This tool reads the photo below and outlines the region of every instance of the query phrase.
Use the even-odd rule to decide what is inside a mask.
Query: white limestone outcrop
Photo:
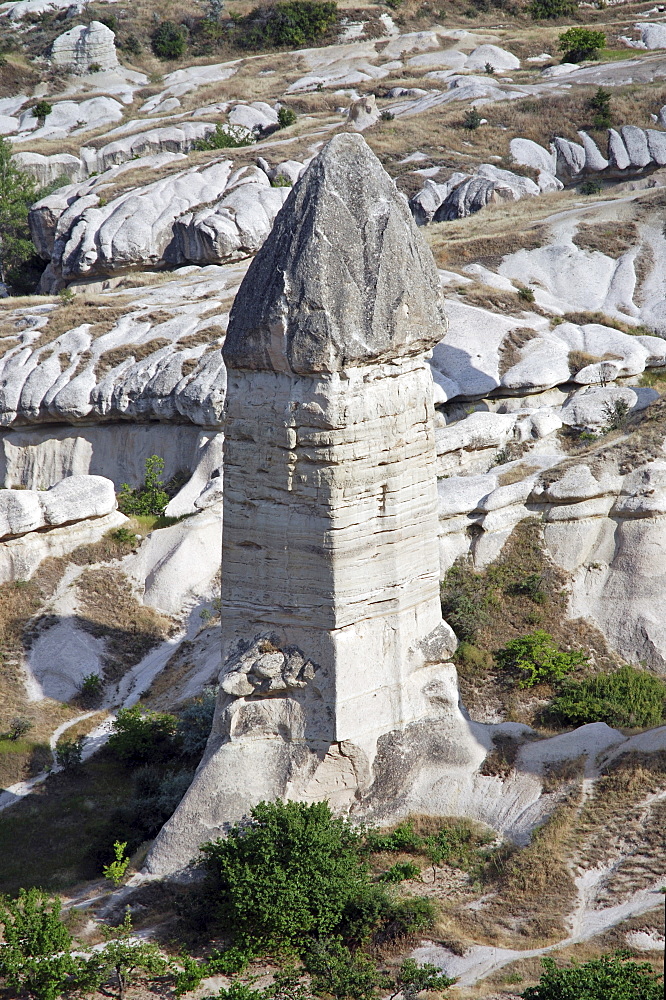
[[[89,25],[77,25],[54,40],[51,51],[51,59],[55,66],[74,74],[81,75],[93,72],[113,70],[119,65],[115,47],[115,36],[113,31],[101,22],[92,20]]]
[[[44,528],[59,526],[82,520],[108,515],[116,509],[115,491],[112,481],[100,476],[79,476],[65,478],[47,491],[0,489],[0,540],[15,537]]]

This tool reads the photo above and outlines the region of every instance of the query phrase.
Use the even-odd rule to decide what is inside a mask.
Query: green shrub
[[[151,38],[151,46],[154,54],[158,57],[164,59],[178,59],[185,53],[187,36],[185,28],[170,20],[164,20],[157,27]]]
[[[82,760],[82,753],[85,737],[82,736],[76,739],[60,739],[56,745],[55,752],[55,756],[57,765],[66,771],[75,771],[80,767]]]
[[[245,18],[238,22],[236,40],[240,46],[253,48],[278,47],[298,47],[317,40],[336,22],[338,15],[337,4],[331,0],[287,0],[275,4],[271,7],[257,7]]]
[[[475,130],[479,128],[482,122],[482,117],[477,110],[473,108],[465,112],[462,127],[468,130]]]
[[[375,830],[370,831],[367,836],[366,843],[367,849],[372,852],[387,851],[409,851],[421,849],[424,840],[413,829],[412,823],[408,821],[397,826],[392,832],[385,834]]]
[[[53,109],[52,105],[46,100],[42,99],[35,104],[31,109],[34,116],[42,123],[47,116],[50,115]]]
[[[10,721],[10,728],[6,738],[12,741],[18,741],[32,729],[34,724],[28,719],[21,717],[16,717]]]
[[[360,853],[362,835],[343,819],[334,818],[327,803],[263,802],[251,810],[251,824],[232,827],[226,838],[202,846],[206,866],[219,884],[220,915],[225,926],[232,934],[236,945],[250,954],[287,946],[303,947],[305,937],[324,938],[335,933],[343,923],[346,910],[369,883],[368,867]]]
[[[495,652],[495,659],[501,668],[518,675],[518,686],[522,688],[530,688],[539,683],[551,683],[560,681],[570,672],[587,661],[587,656],[578,649],[566,652],[558,649],[549,633],[539,629],[530,634],[511,640],[501,649]]]
[[[23,287],[25,276],[25,269],[36,253],[28,225],[28,213],[30,206],[37,198],[36,185],[30,176],[15,166],[11,158],[15,150],[8,140],[0,138],[0,282]]]
[[[536,20],[547,19],[555,19],[569,16],[576,12],[577,8],[577,4],[576,0],[531,0],[527,9],[531,17]]]
[[[125,39],[118,47],[123,51],[124,51],[131,55],[139,55],[142,51],[142,46],[138,38],[134,34],[130,34]]]
[[[580,193],[587,196],[599,194],[602,190],[602,185],[598,180],[588,179],[581,184],[580,189]]]
[[[448,977],[436,966],[427,963],[420,966],[412,959],[406,959],[402,964],[392,986],[391,1000],[400,993],[404,1000],[415,1000],[418,995],[423,992],[442,992],[454,984],[456,980]]]
[[[131,529],[125,526],[122,526],[110,532],[111,538],[118,543],[123,544],[135,545],[137,541],[137,536]]]
[[[454,656],[455,662],[462,675],[469,677],[475,677],[484,676],[490,673],[494,666],[494,661],[490,652],[466,641],[459,642],[459,644]]]
[[[544,970],[537,986],[526,989],[522,995],[526,1000],[663,1000],[664,990],[662,983],[649,964],[629,961],[619,953],[614,956],[604,955],[599,959],[594,959],[581,965],[574,964],[567,968],[558,968],[552,958],[542,959]]]
[[[204,139],[197,140],[194,144],[194,150],[203,151],[227,148],[237,148],[253,144],[257,140],[253,132],[240,125],[223,125],[218,122],[214,132],[210,134]]]
[[[108,750],[124,763],[132,765],[163,760],[173,756],[178,745],[176,739],[178,720],[176,716],[166,713],[160,713],[143,710],[140,706],[136,705],[130,708],[120,709],[114,722],[112,732],[107,743]]]
[[[162,515],[170,499],[168,493],[164,490],[162,478],[164,467],[164,459],[154,454],[145,460],[145,479],[143,485],[135,489],[127,483],[123,483],[117,497],[119,510],[127,516],[136,515]]]
[[[184,756],[199,760],[205,749],[212,725],[216,702],[216,694],[214,689],[210,688],[204,691],[202,695],[195,699],[181,712],[177,726],[177,732],[180,742],[181,752]]]
[[[623,399],[617,399],[613,402],[608,401],[604,404],[603,413],[607,423],[603,429],[604,433],[608,433],[614,430],[622,429],[626,424],[630,408],[628,402]]]
[[[537,573],[531,573],[521,579],[510,587],[510,592],[514,594],[524,595],[530,598],[534,603],[541,604],[545,603],[547,596],[543,588],[543,578],[541,574]]]
[[[292,187],[292,182],[289,178],[282,174],[279,174],[271,180],[271,187]]]
[[[324,942],[315,942],[305,955],[305,967],[312,977],[312,986],[316,994],[325,994],[338,1000],[370,1000],[374,998],[381,983],[380,975],[372,959],[360,951],[353,953],[338,939],[330,939]]]
[[[393,121],[395,118],[395,114],[389,110],[383,110],[380,115],[381,120],[386,121]]]
[[[525,286],[520,286],[517,291],[518,296],[523,300],[531,303],[535,301],[535,297],[533,289]]]
[[[562,724],[576,726],[594,722],[605,722],[610,725],[628,728],[646,728],[659,726],[663,721],[666,704],[666,683],[647,672],[626,665],[613,673],[596,675],[578,682],[569,681],[564,684],[560,693],[553,699],[551,710]]]
[[[488,614],[483,608],[482,601],[477,595],[452,591],[442,600],[442,610],[444,618],[453,629],[457,637],[460,641],[472,643],[479,629],[488,623]]]
[[[592,124],[594,128],[603,129],[612,127],[611,100],[611,92],[598,87],[593,97],[588,100],[585,105],[587,109],[593,112],[593,117]]]
[[[606,38],[603,32],[581,27],[572,27],[560,35],[558,39],[558,47],[563,53],[563,61],[576,63],[595,57],[598,51],[606,45]]]
[[[127,846],[127,842],[115,841],[113,846],[114,860],[107,865],[103,866],[102,873],[104,878],[112,882],[114,887],[118,887],[122,882],[124,878],[131,859],[125,855],[125,850]]]
[[[398,883],[407,880],[411,880],[419,878],[421,873],[419,867],[411,861],[400,863],[396,863],[380,876],[380,881],[388,883]]]
[[[20,889],[17,898],[0,897],[0,922],[3,940],[0,946],[0,973],[9,996],[26,995],[37,1000],[53,1000],[92,985],[89,972],[92,967],[85,958],[71,956],[72,937],[60,919],[61,903],[39,889]]]
[[[281,106],[278,112],[278,124],[280,129],[288,127],[294,124],[297,119],[296,113],[290,108],[285,106]]]

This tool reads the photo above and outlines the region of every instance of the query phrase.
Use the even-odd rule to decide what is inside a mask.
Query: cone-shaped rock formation
[[[147,862],[148,871],[163,872],[182,867],[196,852],[198,845],[240,819],[261,799],[329,799],[338,810],[391,816],[407,808],[406,790],[418,786],[422,810],[430,807],[432,777],[417,780],[426,756],[428,768],[474,766],[485,754],[469,735],[459,709],[454,668],[447,663],[456,639],[440,616],[438,526],[431,374],[422,356],[445,332],[436,267],[399,193],[361,137],[345,134],[332,139],[298,183],[279,214],[274,230],[247,273],[233,309],[225,349],[228,377],[225,411],[224,504],[221,613],[224,659],[216,716],[206,754],[187,795],[157,840]]]

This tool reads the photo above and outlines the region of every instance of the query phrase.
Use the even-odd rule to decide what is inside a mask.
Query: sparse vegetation
[[[233,40],[239,47],[255,49],[290,47],[299,47],[319,40],[336,23],[338,16],[337,4],[331,0],[285,0],[269,6],[256,7],[245,17],[236,22]]]
[[[587,661],[587,657],[581,650],[563,651],[557,648],[549,634],[539,628],[532,633],[509,641],[506,646],[496,652],[495,657],[501,669],[517,676],[517,682],[520,688],[530,688],[539,683],[556,683],[562,680],[572,671]]]
[[[118,506],[122,513],[128,515],[162,515],[170,499],[168,494],[164,489],[162,477],[164,470],[164,461],[160,456],[154,455],[145,460],[145,477],[143,485],[137,488],[132,488],[128,483],[123,483],[118,495]]]
[[[195,150],[203,151],[227,148],[238,148],[253,144],[256,140],[255,134],[243,126],[217,123],[214,132],[210,134],[204,139],[197,140],[194,145]]]
[[[577,10],[577,3],[573,0],[531,0],[528,10],[532,18],[536,20],[551,19],[555,19],[572,15]]]

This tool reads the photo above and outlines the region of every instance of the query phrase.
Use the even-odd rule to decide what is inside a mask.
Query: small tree
[[[296,113],[290,108],[285,106],[281,106],[278,112],[278,124],[281,129],[293,125],[296,121]]]
[[[59,740],[56,746],[55,751],[56,765],[66,771],[75,771],[80,767],[82,760],[82,753],[85,737],[81,736],[76,739],[63,739]]]
[[[603,129],[610,128],[612,124],[611,107],[611,92],[599,86],[595,93],[586,103],[586,108],[593,112],[593,117],[592,124],[594,128]]]
[[[664,989],[659,977],[655,975],[650,965],[627,960],[622,953],[613,956],[607,955],[580,965],[574,964],[567,968],[558,968],[552,958],[541,959],[544,970],[537,986],[526,989],[522,995],[527,1000],[611,1000],[663,1000]]]
[[[51,104],[47,101],[42,99],[35,104],[31,109],[33,114],[42,125],[47,116],[50,115],[53,109]]]
[[[600,49],[606,45],[606,37],[603,32],[581,27],[572,27],[560,35],[558,41],[558,47],[563,53],[563,61],[578,63],[584,60],[594,58]]]
[[[440,992],[447,989],[457,981],[446,976],[436,966],[429,964],[420,965],[412,959],[406,959],[402,964],[393,984],[389,1000],[394,1000],[398,995],[402,995],[403,1000],[416,1000],[420,993],[427,991]]]
[[[125,850],[127,846],[127,842],[123,842],[115,841],[113,846],[114,856],[114,860],[108,865],[103,866],[102,871],[104,878],[112,882],[115,887],[119,886],[123,880],[130,862],[130,858],[125,856]]]
[[[371,958],[359,950],[352,954],[339,938],[321,942],[315,942],[305,957],[305,965],[312,978],[312,984],[316,995],[327,994],[339,1000],[372,1000],[376,995],[378,987],[383,984],[377,968]]]
[[[20,269],[35,253],[27,222],[29,206],[35,201],[37,194],[34,182],[28,175],[16,167],[11,160],[13,148],[10,142],[0,138],[0,281],[9,284],[18,279]]]
[[[543,630],[536,630],[532,633],[512,640],[495,653],[495,658],[500,667],[519,675],[518,686],[522,688],[531,688],[536,684],[544,682],[549,683],[560,681],[575,668],[585,663],[588,658],[582,651],[574,650],[566,652],[558,649],[553,640],[551,635]]]
[[[170,20],[164,20],[157,27],[151,38],[151,46],[155,55],[163,59],[178,59],[184,54],[186,47],[186,30],[181,26]]]
[[[178,749],[178,742],[175,738],[178,724],[176,716],[166,713],[159,713],[143,710],[138,704],[130,708],[119,710],[107,746],[110,752],[126,764],[132,765],[163,760],[174,755]]]
[[[547,19],[556,19],[560,17],[565,17],[575,13],[577,6],[576,0],[532,0],[527,9],[531,17],[536,20]]]
[[[482,122],[482,118],[478,111],[474,108],[473,108],[465,112],[462,126],[468,130],[475,130],[479,128]]]
[[[0,919],[3,941],[0,945],[0,976],[4,978],[6,988],[14,991],[14,995],[25,994],[38,1000],[54,1000],[91,982],[95,963],[71,955],[72,936],[60,919],[61,902],[38,889],[20,889],[17,898],[0,897]]]
[[[137,488],[132,488],[128,483],[123,483],[118,494],[118,506],[121,512],[129,516],[134,515],[162,515],[170,499],[168,493],[164,490],[162,478],[164,470],[164,460],[155,454],[145,460],[145,477],[144,484]]]
[[[130,911],[128,906],[122,925],[108,933],[108,942],[99,955],[107,977],[115,979],[118,1000],[124,1000],[127,988],[142,978],[146,973],[150,976],[162,975],[168,970],[169,966],[156,945],[132,939],[132,924]]]

